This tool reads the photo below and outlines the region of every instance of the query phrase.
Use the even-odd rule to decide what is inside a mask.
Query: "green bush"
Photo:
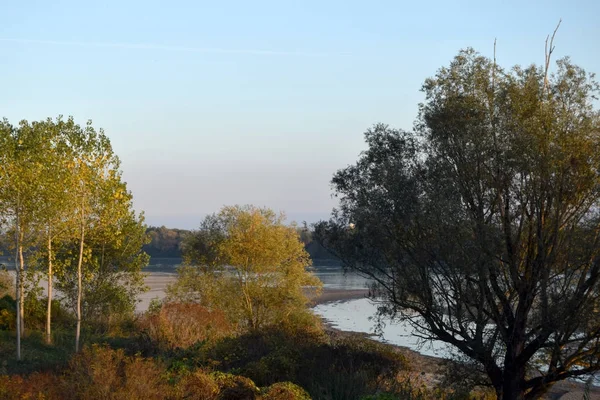
[[[13,296],[15,292],[14,279],[3,266],[0,269],[0,298],[7,296],[5,295]]]
[[[311,400],[310,396],[304,389],[297,385],[290,382],[280,382],[282,383],[277,383],[270,386],[264,390],[264,394],[261,398],[265,400]]]
[[[316,399],[358,399],[362,396],[376,392],[395,379],[398,372],[408,369],[408,363],[405,357],[388,346],[366,339],[303,331],[292,332],[286,329],[273,328],[221,340],[217,344],[199,349],[195,356],[198,363],[248,377],[261,386],[267,386],[280,382],[289,381],[304,388]]]
[[[45,330],[46,323],[47,303],[47,297],[38,296],[33,290],[25,295],[24,308],[25,325],[27,329],[33,329],[42,331]],[[64,306],[59,300],[53,299],[51,303],[51,316],[53,329],[66,328],[70,328],[75,324],[75,319],[72,313],[64,307]]]
[[[259,388],[255,385],[253,381],[248,378],[241,376],[219,372],[216,372],[211,375],[218,386],[220,390],[220,394],[219,399],[226,400],[236,400],[255,399],[260,392]]]
[[[0,330],[14,330],[16,322],[16,302],[10,295],[4,295],[0,300]]]

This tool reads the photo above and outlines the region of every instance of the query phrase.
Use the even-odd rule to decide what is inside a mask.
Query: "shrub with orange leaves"
[[[178,348],[185,349],[199,342],[212,342],[232,334],[234,330],[226,318],[223,312],[217,310],[212,311],[198,304],[190,303],[167,303],[155,312],[147,313],[139,322],[143,338],[148,344],[147,348],[157,351],[173,350]]]
[[[146,359],[139,356],[127,357],[122,349],[114,350],[107,346],[92,345],[73,357],[63,378],[63,384],[65,388],[65,399],[71,398],[76,399],[142,399],[146,400],[163,399],[167,396],[171,388],[163,377],[164,367],[152,359]]]

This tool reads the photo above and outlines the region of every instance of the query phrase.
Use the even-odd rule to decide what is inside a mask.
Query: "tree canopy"
[[[308,301],[305,290],[320,288],[320,281],[306,269],[311,265],[309,256],[300,240],[295,226],[285,226],[283,215],[278,215],[271,210],[252,206],[225,207],[218,213],[206,217],[198,230],[186,236],[183,245],[184,260],[188,266],[179,270],[179,280],[168,290],[171,298],[186,301],[195,301],[210,308],[224,310],[231,321],[238,324],[240,328],[254,330],[266,325],[283,322],[289,318],[294,318],[305,312],[305,307]]]
[[[330,220],[316,225],[316,238],[342,259],[348,267],[374,279],[372,296],[380,301],[380,315],[408,320],[421,336],[444,341],[459,350],[483,372],[500,399],[539,398],[554,382],[571,377],[582,376],[600,369],[600,114],[594,106],[599,87],[593,76],[567,59],[558,60],[555,73],[548,74],[548,66],[504,69],[469,48],[422,85],[426,97],[412,132],[398,130],[379,124],[365,133],[368,149],[361,154],[357,163],[337,172],[331,182],[341,204]]]
[[[22,121],[15,127],[6,120],[0,121],[0,213],[3,231],[12,239],[9,247],[14,257],[17,276],[16,301],[17,357],[20,358],[20,338],[23,332],[25,279],[39,273],[44,273],[48,286],[46,338],[51,341],[51,309],[53,283],[56,279],[66,302],[75,310],[77,316],[76,345],[78,350],[82,315],[101,317],[104,311],[120,302],[120,310],[132,312],[137,293],[144,288],[140,273],[148,258],[140,250],[146,239],[143,217],[133,210],[132,197],[121,177],[120,164],[104,131],[94,129],[91,122],[82,127],[74,122],[73,118],[60,118],[34,122]]]

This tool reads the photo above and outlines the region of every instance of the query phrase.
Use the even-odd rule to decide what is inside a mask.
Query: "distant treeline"
[[[146,232],[150,237],[151,241],[147,244],[143,246],[143,250],[152,257],[161,258],[182,258],[181,247],[184,236],[190,231],[179,229],[172,229],[164,226],[158,227],[151,226],[147,228]]]
[[[181,249],[183,240],[186,234],[190,232],[189,230],[168,228],[164,226],[158,227],[152,226],[147,228],[147,232],[151,239],[150,243],[143,246],[143,250],[152,257],[159,258],[178,258],[182,257],[182,253]],[[301,239],[304,244],[307,252],[310,254],[311,258],[315,263],[319,263],[325,260],[330,261],[337,262],[337,258],[318,243],[312,239],[312,233],[307,227],[297,228]]]
[[[151,241],[142,248],[150,257],[159,258],[182,258],[182,253],[181,248],[183,239],[190,230],[172,228],[149,226],[145,232],[149,235]],[[312,239],[312,232],[306,228],[298,228],[301,240],[304,244],[307,251],[316,265],[322,264],[325,260],[329,263],[339,263],[338,259],[317,242]],[[4,264],[12,270],[14,260],[13,250],[5,243],[7,239],[4,234],[0,234],[0,264]]]

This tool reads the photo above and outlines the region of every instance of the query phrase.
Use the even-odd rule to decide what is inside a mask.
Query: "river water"
[[[414,335],[412,327],[407,323],[392,322],[388,321],[379,330],[375,329],[377,324],[374,318],[377,311],[377,304],[365,298],[359,299],[331,302],[318,305],[313,308],[314,312],[322,317],[334,327],[344,331],[360,332],[370,334],[376,339],[388,343],[406,347],[427,355],[442,357],[447,357],[451,355],[451,351],[442,342],[432,341],[424,342]],[[180,265],[180,260],[174,259],[153,259],[152,263],[145,271],[151,273],[147,282],[150,287],[150,291],[142,295],[139,311],[144,311],[152,298],[162,298],[166,285],[174,280],[176,267]],[[370,281],[356,274],[345,272],[340,266],[330,265],[317,265],[313,272],[323,283],[325,289],[348,290],[367,289]]]

